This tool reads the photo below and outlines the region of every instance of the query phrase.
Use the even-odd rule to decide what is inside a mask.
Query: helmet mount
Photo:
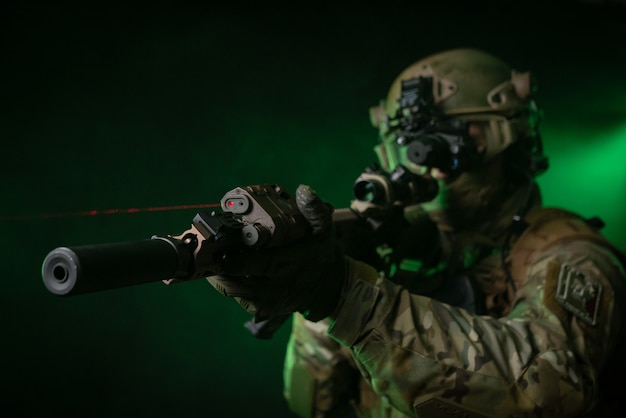
[[[403,80],[401,84],[401,93],[396,114],[388,120],[389,129],[395,133],[395,141],[398,146],[406,146],[407,159],[417,165],[436,168],[447,173],[472,169],[473,165],[479,162],[479,155],[468,133],[467,123],[459,119],[449,119],[444,117],[435,105],[436,100],[433,91],[433,76],[419,76],[408,80]]]
[[[482,51],[466,48],[446,51],[423,59],[406,68],[396,79],[390,88],[386,101],[370,109],[371,122],[379,128],[381,142],[375,149],[382,166],[390,172],[398,164],[412,163],[420,166],[433,167],[448,173],[456,173],[469,170],[501,153],[518,141],[522,149],[530,155],[528,171],[533,177],[547,169],[547,159],[543,154],[541,140],[537,129],[539,112],[533,100],[535,85],[531,73],[515,71],[499,59]],[[478,125],[484,134],[484,143],[479,153],[474,139],[469,134],[469,125]]]

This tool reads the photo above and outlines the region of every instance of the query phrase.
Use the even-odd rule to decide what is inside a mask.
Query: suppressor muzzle
[[[179,257],[175,246],[170,242],[160,239],[146,239],[138,241],[69,247],[59,247],[54,249],[45,257],[42,267],[42,275],[45,286],[51,293],[62,296],[66,296],[85,293],[95,292],[174,278],[179,266]]]

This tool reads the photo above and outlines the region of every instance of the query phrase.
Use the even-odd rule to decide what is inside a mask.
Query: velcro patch
[[[567,310],[583,321],[591,325],[596,325],[597,318],[602,290],[602,286],[599,281],[581,272],[574,267],[568,264],[563,264],[559,272],[556,295],[557,301]]]

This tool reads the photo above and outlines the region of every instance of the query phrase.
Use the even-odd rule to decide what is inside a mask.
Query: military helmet
[[[426,128],[436,130],[433,124],[440,126],[447,121],[478,122],[483,126],[487,144],[484,154],[480,156],[481,161],[487,161],[521,138],[535,138],[529,148],[537,148],[538,135],[537,128],[538,112],[533,100],[535,86],[530,72],[516,72],[500,59],[488,53],[476,49],[464,48],[445,51],[419,60],[402,71],[392,84],[385,101],[370,110],[370,117],[373,125],[379,128],[381,142],[375,150],[384,169],[391,170],[399,164],[406,162],[406,152],[410,146],[406,126],[411,125],[408,131]]]

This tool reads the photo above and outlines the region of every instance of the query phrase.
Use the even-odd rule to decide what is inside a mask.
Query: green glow
[[[620,49],[624,25],[611,25],[606,16],[568,12],[567,7],[525,5],[512,13],[471,13],[477,2],[460,9],[444,2],[381,2],[376,8],[356,7],[341,12],[326,2],[310,2],[308,13],[229,12],[184,2],[175,6],[143,8],[85,5],[13,2],[2,17],[7,41],[3,58],[5,104],[0,135],[7,143],[0,178],[4,198],[1,215],[216,202],[232,187],[263,182],[281,182],[292,192],[300,182],[309,184],[338,208],[348,206],[354,180],[375,158],[376,130],[369,125],[368,108],[378,103],[402,68],[428,53],[462,45],[484,48],[525,69],[536,71],[547,117],[543,132],[552,167],[540,180],[547,203],[605,219],[607,236],[626,249],[623,208],[626,204],[625,181],[626,127],[615,129],[625,114],[626,56]],[[39,272],[44,255],[55,246],[127,241],[183,232],[190,226],[195,210],[105,217],[64,218],[3,224],[4,288],[0,300],[4,312],[3,339],[3,406],[24,416],[101,417],[254,417],[293,418],[282,395],[282,368],[289,327],[285,325],[271,341],[256,341],[243,326],[250,315],[201,280],[167,286],[157,283],[65,299],[46,293]],[[504,21],[512,28],[505,37],[493,36],[493,22]],[[568,22],[555,31],[555,22]]]
[[[551,166],[548,172],[538,180],[542,188],[545,206],[558,206],[573,210],[587,217],[598,216],[606,222],[605,235],[621,248],[626,247],[626,240],[622,234],[625,229],[624,210],[626,203],[626,124],[615,129],[581,138],[581,132],[559,130],[559,134],[548,129],[544,130],[547,152],[551,161]],[[550,148],[554,144],[554,149]]]
[[[419,260],[409,259],[403,259],[400,264],[399,269],[406,271],[413,272],[418,272],[421,267],[423,263]]]

